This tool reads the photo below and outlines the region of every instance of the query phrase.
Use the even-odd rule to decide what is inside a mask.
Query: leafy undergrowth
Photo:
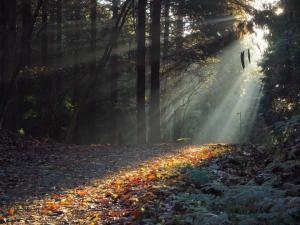
[[[17,203],[2,210],[0,218],[1,223],[14,224],[113,224],[203,224],[219,225],[224,224],[247,224],[251,225],[260,224],[299,224],[300,218],[300,180],[299,176],[300,168],[300,163],[296,161],[282,162],[271,162],[262,152],[251,146],[245,146],[241,149],[237,146],[219,145],[208,145],[199,147],[188,147],[175,154],[164,155],[145,162],[135,169],[118,173],[90,184],[56,193],[50,194],[44,198]]]

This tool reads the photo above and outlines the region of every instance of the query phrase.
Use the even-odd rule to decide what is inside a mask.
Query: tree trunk
[[[2,102],[2,97],[4,93],[4,79],[3,75],[4,69],[4,56],[5,38],[5,27],[6,29],[5,23],[6,23],[4,3],[3,1],[0,1],[0,106]]]
[[[3,68],[3,76],[5,80],[5,89],[3,94],[0,100],[0,129],[3,124],[4,117],[8,103],[13,91],[13,89],[16,83],[19,72],[24,64],[23,62],[25,57],[26,49],[26,43],[30,45],[30,41],[33,31],[34,25],[38,16],[39,16],[40,9],[43,4],[43,0],[39,0],[36,7],[34,11],[34,15],[32,21],[31,26],[25,27],[22,28],[22,34],[20,50],[18,56],[16,53],[16,0],[7,0],[3,2],[3,12],[5,12],[4,18],[6,18],[5,25],[5,48],[4,52],[5,58],[3,65],[5,65],[5,68]]]
[[[1,51],[2,51],[0,76],[1,80],[1,84],[0,109],[0,130],[3,124],[4,114],[7,106],[8,100],[8,93],[10,90],[9,85],[9,81],[13,78],[16,62],[16,4],[16,0],[5,0],[1,2],[1,8],[2,12],[1,19],[3,23],[1,23],[1,37],[2,47]]]
[[[42,25],[44,30],[43,30],[41,42],[41,55],[43,66],[47,66],[48,58],[48,7],[49,3],[48,0],[44,0],[44,3],[42,7]]]
[[[57,52],[56,61],[57,66],[59,66],[61,65],[62,55],[62,0],[57,0],[56,5],[56,44]]]
[[[183,41],[184,29],[183,12],[184,2],[180,0],[177,6],[177,12],[176,29],[176,38],[175,42],[176,46],[176,51],[177,53],[181,53],[183,48]]]
[[[95,86],[92,91],[90,105],[90,118],[88,122],[88,124],[86,124],[87,132],[89,132],[89,130],[94,134],[92,135],[86,135],[91,137],[90,142],[95,142],[97,138],[97,88],[98,78],[97,80],[96,63],[96,59],[97,37],[97,0],[92,0],[90,1],[91,7],[90,15],[91,21],[90,20],[91,24],[90,30],[91,34],[91,40],[90,44],[91,50],[91,60],[90,69],[91,77],[90,82],[93,82]]]
[[[48,64],[50,67],[55,65],[56,59],[55,61],[55,57],[54,57],[56,53],[54,48],[51,46],[55,46],[56,42],[56,36],[55,32],[56,24],[56,13],[55,4],[56,2],[50,0],[50,2],[48,8],[49,19],[48,28]]]
[[[140,144],[146,144],[146,128],[145,107],[145,88],[146,76],[145,78],[146,71],[145,67],[146,61],[146,46],[145,42],[146,22],[146,10],[147,0],[138,0],[138,7],[137,30],[137,60],[136,58],[137,64],[137,142]]]
[[[110,83],[110,87],[111,115],[111,140],[114,144],[118,142],[118,120],[117,122],[118,114],[117,110],[118,96],[118,81],[119,73],[118,62],[117,43],[116,43],[112,52],[111,61],[111,70]],[[112,0],[113,8],[112,6],[113,14],[113,21],[116,21],[118,17],[119,5],[119,0]]]
[[[31,62],[31,43],[32,35],[30,31],[29,33],[30,27],[31,27],[33,22],[32,9],[32,5],[31,0],[23,0],[22,3],[22,17],[23,35],[27,36],[25,46],[25,51],[24,55],[27,57],[24,57],[23,62],[23,66],[30,66]],[[23,39],[25,38],[24,36]]]
[[[73,19],[74,23],[74,39],[73,43],[74,53],[73,70],[72,84],[73,88],[72,99],[75,106],[75,109],[73,117],[68,130],[66,141],[70,143],[80,144],[82,140],[81,136],[80,135],[80,129],[82,121],[82,114],[81,110],[86,108],[86,102],[84,102],[84,105],[80,106],[80,100],[79,83],[78,81],[80,65],[79,64],[79,58],[80,34],[79,30],[80,30],[81,8],[81,1],[78,0],[73,3],[74,5]]]
[[[163,58],[166,59],[168,55],[169,45],[170,27],[170,0],[165,0],[164,5],[164,16],[165,20],[164,29],[164,33],[163,50]]]
[[[160,134],[160,37],[161,27],[160,23],[161,13],[161,8],[162,0],[153,0],[152,5],[152,12],[151,19],[152,17],[151,26],[151,37],[152,41],[151,46],[151,88],[150,111],[150,143],[159,143],[161,135]]]

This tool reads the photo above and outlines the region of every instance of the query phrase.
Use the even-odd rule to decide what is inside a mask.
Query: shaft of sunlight
[[[253,127],[253,124],[257,115],[261,97],[262,86],[261,77],[262,75],[259,64],[268,45],[265,37],[270,31],[266,28],[254,27],[255,33],[246,35],[241,41],[237,41],[223,51],[223,54],[219,55],[220,62],[216,68],[216,75],[214,83],[211,87],[211,95],[218,99],[211,102],[212,107],[205,123],[200,125],[199,131],[196,137],[194,138],[197,143],[236,143],[248,141],[248,138]],[[244,71],[241,66],[240,53],[245,51],[245,57],[246,67]],[[218,91],[224,94],[222,95],[218,94]]]

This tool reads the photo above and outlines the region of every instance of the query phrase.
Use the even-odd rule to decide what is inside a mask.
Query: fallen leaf
[[[11,208],[7,210],[7,214],[11,216],[15,214],[15,210],[12,208]]]
[[[51,203],[47,205],[42,211],[47,214],[47,213],[52,212],[53,212],[57,211],[60,207],[60,205]]]
[[[64,196],[57,194],[52,194],[51,197],[52,199],[57,200],[62,198]]]
[[[2,216],[0,216],[0,222],[6,222],[6,218]]]
[[[87,194],[87,192],[85,191],[77,191],[77,195],[80,197],[85,197]]]

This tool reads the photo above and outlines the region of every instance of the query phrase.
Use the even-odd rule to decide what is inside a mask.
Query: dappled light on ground
[[[300,168],[299,162],[295,161],[282,162],[278,161],[270,163],[270,156],[267,150],[250,145],[234,146],[224,144],[212,145],[181,147],[172,153],[163,154],[147,160],[130,169],[124,169],[100,179],[95,179],[91,182],[60,191],[54,191],[39,198],[29,199],[14,203],[1,208],[0,217],[0,222],[11,225],[36,224],[92,225],[113,224],[118,225],[137,224],[196,225],[201,224],[206,225],[217,224],[221,225],[232,224],[264,224],[268,225],[279,224],[297,224],[300,206],[299,189],[300,180],[296,176]],[[155,148],[162,148],[163,146],[149,146],[148,150]],[[35,185],[33,180],[31,185]]]
[[[176,183],[180,181],[180,175],[177,168],[189,166],[195,166],[203,161],[217,156],[229,149],[226,145],[199,146],[178,148],[176,153],[170,153],[162,154],[153,158],[143,162],[139,165],[129,170],[123,169],[118,172],[101,179],[95,179],[89,183],[79,185],[71,189],[59,190],[55,191],[55,186],[52,193],[48,193],[43,198],[28,199],[2,207],[1,216],[1,221],[5,221],[9,224],[71,224],[99,224],[113,222],[121,218],[126,218],[126,220],[134,220],[140,217],[144,212],[144,205],[158,197],[156,191],[162,190],[167,183]],[[151,147],[154,148],[161,148],[162,146]],[[36,185],[32,179],[32,186]],[[66,178],[65,182],[68,182]]]

